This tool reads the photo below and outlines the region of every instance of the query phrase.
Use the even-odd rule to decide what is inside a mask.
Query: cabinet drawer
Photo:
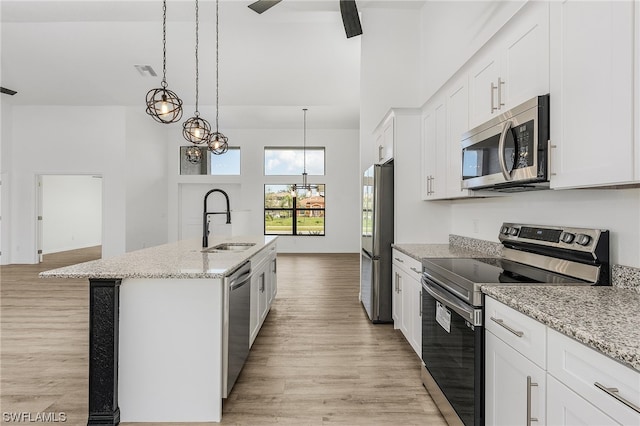
[[[415,275],[416,279],[420,280],[420,275],[422,272],[422,266],[421,261],[415,259],[403,253],[396,249],[392,249],[392,260],[395,265],[401,268],[412,275]]]
[[[540,367],[545,369],[546,365],[546,326],[539,322],[489,297],[485,297],[485,328],[501,339]]]
[[[640,425],[640,413],[614,396],[616,395],[636,406],[640,411],[640,372],[634,370],[581,343],[553,330],[548,329],[548,372],[571,389],[616,421],[625,425]],[[611,394],[595,385],[597,384],[610,389],[615,387],[618,391]]]

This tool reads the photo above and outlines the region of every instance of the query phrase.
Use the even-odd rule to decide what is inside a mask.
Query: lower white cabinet
[[[486,316],[485,339],[485,404],[487,425],[631,425],[640,426],[640,373],[595,350],[524,315],[489,297],[485,297]],[[547,331],[542,334],[532,322],[544,327]],[[545,349],[543,359],[536,349],[541,347]],[[496,317],[498,312],[501,317],[497,323],[488,317]]]
[[[551,375],[547,375],[547,423],[550,425],[575,426],[586,426],[597,425],[602,426],[615,425],[619,424],[605,414],[600,410],[560,382]]]
[[[399,328],[418,356],[421,357],[422,345],[422,332],[421,309],[422,290],[420,278],[421,270],[421,263],[417,260],[405,255],[397,250],[393,250],[393,263],[392,267],[393,281],[392,304],[394,324],[394,328]]]
[[[268,313],[277,291],[276,247],[274,243],[268,247],[264,253],[259,253],[251,259],[252,274],[250,283],[251,287],[250,318],[250,344],[252,345],[259,332],[262,325]]]
[[[530,424],[545,425],[545,401],[546,379],[544,370],[489,331],[485,331],[485,372],[486,376],[485,391],[486,425],[505,425],[505,426]]]

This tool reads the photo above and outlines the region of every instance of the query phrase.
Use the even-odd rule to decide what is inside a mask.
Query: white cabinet
[[[543,95],[549,92],[549,4],[545,2],[528,2],[505,26],[474,58],[469,73],[470,95],[470,127],[475,127],[535,96]]]
[[[423,132],[422,155],[423,159],[422,174],[422,196],[423,200],[430,200],[446,198],[446,175],[447,157],[446,134],[446,106],[445,99],[441,97],[436,97],[429,102],[423,109],[422,122],[423,120]]]
[[[572,390],[583,399],[608,417],[612,418],[617,424],[630,425],[640,425],[640,373],[564,335],[553,330],[548,330],[548,374],[552,376]],[[555,403],[562,405],[572,406],[572,402],[561,399]],[[553,423],[562,423],[564,419],[553,417]],[[562,416],[562,413],[554,409],[554,415]],[[634,405],[636,409],[630,407],[627,403]],[[572,407],[573,411],[578,411],[577,407]]]
[[[640,140],[634,138],[634,119],[637,127],[640,123],[634,115],[634,87],[640,80],[637,74],[634,83],[634,8],[640,7],[637,1],[600,1],[596,2],[564,1],[551,3],[551,37],[552,41],[550,61],[551,73],[551,147],[550,182],[552,188],[586,187],[628,183],[640,180],[638,169]]]
[[[374,151],[375,164],[383,164],[394,158],[394,149],[395,135],[394,130],[395,118],[393,113],[391,110],[385,117],[378,127],[374,131],[374,138],[375,142]]]
[[[474,191],[463,190],[461,185],[462,171],[461,135],[468,130],[469,100],[467,78],[466,74],[454,80],[440,91],[443,95],[438,95],[425,105],[422,116],[423,124],[423,135],[422,200],[454,199],[472,196]]]
[[[485,330],[485,391],[486,425],[503,425],[507,426],[525,424],[527,417],[541,426],[545,424],[545,371],[530,360],[497,337],[492,332]]]
[[[611,424],[640,425],[640,373],[577,341],[572,339],[489,297],[485,297],[485,404],[487,425],[501,425],[524,424],[527,418],[537,418],[537,425],[607,425]]]
[[[526,419],[538,419],[536,424],[545,425],[545,390],[546,386],[545,361],[546,327],[542,324],[486,296],[485,302],[485,395],[486,421],[487,425],[507,425],[524,424]]]
[[[399,328],[418,356],[421,357],[422,345],[422,333],[421,310],[422,289],[420,280],[421,270],[421,263],[399,251],[394,248],[392,269],[393,277],[393,294],[392,292],[394,328]]]
[[[250,283],[251,287],[250,316],[250,344],[253,344],[268,313],[277,291],[276,247],[275,242],[251,259],[252,274]]]
[[[547,374],[547,421],[550,425],[573,426],[583,426],[600,425],[598,426],[620,425],[608,416],[607,416],[600,410],[557,380],[552,375]]]

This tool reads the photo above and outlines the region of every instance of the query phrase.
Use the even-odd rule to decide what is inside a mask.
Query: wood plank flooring
[[[389,324],[372,326],[358,300],[359,258],[357,254],[283,255],[278,256],[278,295],[236,384],[223,409],[223,425],[260,425],[264,424],[315,425],[446,425],[444,420],[420,381],[419,372],[420,361],[402,335]],[[1,267],[1,327],[0,404],[3,412],[65,412],[67,425],[87,425],[88,283],[84,280],[42,280],[37,278],[37,272],[99,257],[99,248],[46,256],[42,265],[13,265]]]

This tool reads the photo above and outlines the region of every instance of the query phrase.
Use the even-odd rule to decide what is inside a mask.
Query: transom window
[[[306,160],[306,170],[308,175],[323,176],[325,173],[325,147],[308,147],[305,149],[297,147],[265,147],[264,152],[264,171],[265,175],[279,175],[283,176],[302,175]]]

